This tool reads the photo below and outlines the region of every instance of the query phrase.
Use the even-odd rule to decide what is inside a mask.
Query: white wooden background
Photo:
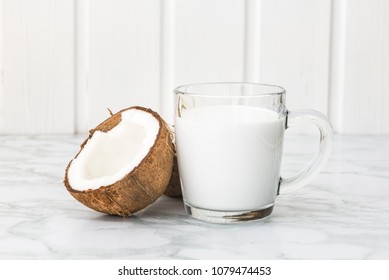
[[[389,134],[389,128],[389,63],[389,0],[155,0],[0,0],[0,134],[84,133],[107,117],[109,108],[114,111],[134,105],[147,106],[161,113],[169,122],[173,118],[173,88],[179,84],[215,81],[246,81],[279,84],[287,89],[287,102],[289,109],[308,108],[316,109],[328,115],[338,133]]]

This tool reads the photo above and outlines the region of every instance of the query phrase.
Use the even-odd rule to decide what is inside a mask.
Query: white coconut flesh
[[[132,171],[146,157],[156,140],[159,130],[159,121],[151,114],[142,110],[135,109],[131,109],[121,113],[121,120],[117,126],[107,132],[95,131],[93,135],[84,146],[84,147],[77,157],[72,162],[68,172],[68,179],[71,187],[76,190],[98,189],[102,186],[108,186],[120,180]]]

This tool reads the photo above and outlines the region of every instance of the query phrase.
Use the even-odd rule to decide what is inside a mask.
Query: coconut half
[[[167,125],[155,111],[141,107],[132,107],[116,113],[92,130],[76,156],[69,164],[66,170],[64,184],[72,196],[85,205],[97,211],[109,214],[128,216],[144,208],[153,202],[165,192],[172,174],[174,151],[171,135]]]

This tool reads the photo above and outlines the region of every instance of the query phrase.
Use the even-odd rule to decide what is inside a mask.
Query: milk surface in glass
[[[185,202],[192,206],[205,209],[223,211],[257,210],[272,205],[277,194],[280,176],[280,165],[282,150],[285,119],[276,112],[271,110],[252,106],[212,105],[182,110],[180,118],[176,116],[175,122],[176,140],[180,174]]]

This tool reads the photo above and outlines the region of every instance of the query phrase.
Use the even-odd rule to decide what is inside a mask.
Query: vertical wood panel
[[[161,86],[160,96],[161,110],[161,114],[167,123],[173,124],[174,108],[174,102],[173,89],[175,85],[175,36],[176,38],[175,27],[176,22],[175,17],[175,0],[163,0],[161,7],[161,27],[160,31],[161,53],[161,66],[160,70]]]
[[[389,112],[387,108],[389,104],[389,94],[386,84],[389,79],[389,2],[384,0],[360,0],[348,1],[344,0],[334,5],[334,21],[333,34],[333,39],[331,93],[331,112],[338,132],[345,133],[382,134],[389,133]]]
[[[216,0],[212,1],[204,0],[190,0],[182,1],[164,0],[162,8],[162,31],[161,35],[162,49],[161,81],[162,85],[162,109],[163,115],[168,122],[172,124],[174,111],[173,104],[174,97],[173,92],[174,87],[182,84],[221,81],[242,81],[244,73],[244,0]]]
[[[262,17],[261,14],[262,4],[261,6],[262,1],[252,0],[246,0],[245,15],[245,50],[244,63],[245,69],[244,76],[244,80],[250,82],[260,82],[260,70],[261,60],[260,56],[261,52],[261,21]]]
[[[342,131],[342,114],[344,98],[343,88],[344,79],[345,59],[344,61],[345,53],[346,24],[347,6],[347,0],[340,0],[332,2],[331,23],[331,44],[330,69],[329,114],[334,128],[336,132]]]
[[[327,113],[329,64],[330,26],[330,0],[298,0],[294,1],[284,0],[276,0],[272,1],[262,1],[259,8],[260,12],[259,20],[251,20],[247,24],[260,24],[257,28],[248,26],[248,29],[260,33],[260,46],[257,51],[254,57],[245,59],[257,61],[256,56],[259,60],[259,69],[254,71],[260,77],[247,76],[247,80],[281,85],[287,89],[287,104],[290,109],[309,108],[318,110]],[[252,67],[258,67],[256,63]],[[247,36],[257,36],[248,34]]]
[[[109,116],[106,108],[110,108],[114,112],[127,107],[136,105],[146,106],[159,111],[160,87],[160,79],[159,75],[160,65],[160,39],[159,35],[160,29],[160,2],[156,0],[134,0],[130,1],[122,0],[95,0],[89,2],[88,26],[89,34],[87,46],[88,64],[86,75],[79,71],[78,76],[87,75],[87,84],[86,103],[88,114],[82,112],[83,108],[79,105],[78,112],[80,116],[86,115],[87,120],[79,128],[81,133],[85,127],[91,128]]]
[[[72,133],[74,129],[74,63],[73,16],[74,10],[73,1],[49,0],[30,1],[26,0],[2,0],[3,35],[2,37],[3,53],[2,77],[3,89],[0,100],[0,133]]]
[[[0,1],[0,134],[5,132],[4,131],[5,120],[4,109],[5,94],[4,91],[4,40],[4,26],[3,24],[4,20],[3,5],[3,1]]]
[[[89,71],[90,67],[89,62],[90,60],[89,55],[90,41],[89,26],[90,22],[89,15],[89,0],[77,0],[75,3],[75,86],[75,93],[76,97],[75,102],[75,122],[76,120],[75,128],[76,132],[87,132],[90,128],[90,108],[93,104],[89,89]]]
[[[245,2],[233,0],[216,0],[212,1],[204,0],[189,0],[187,1],[176,1],[176,20],[175,29],[176,33],[175,44],[175,81],[176,85],[190,83],[220,81],[243,81],[244,69],[244,24]]]

